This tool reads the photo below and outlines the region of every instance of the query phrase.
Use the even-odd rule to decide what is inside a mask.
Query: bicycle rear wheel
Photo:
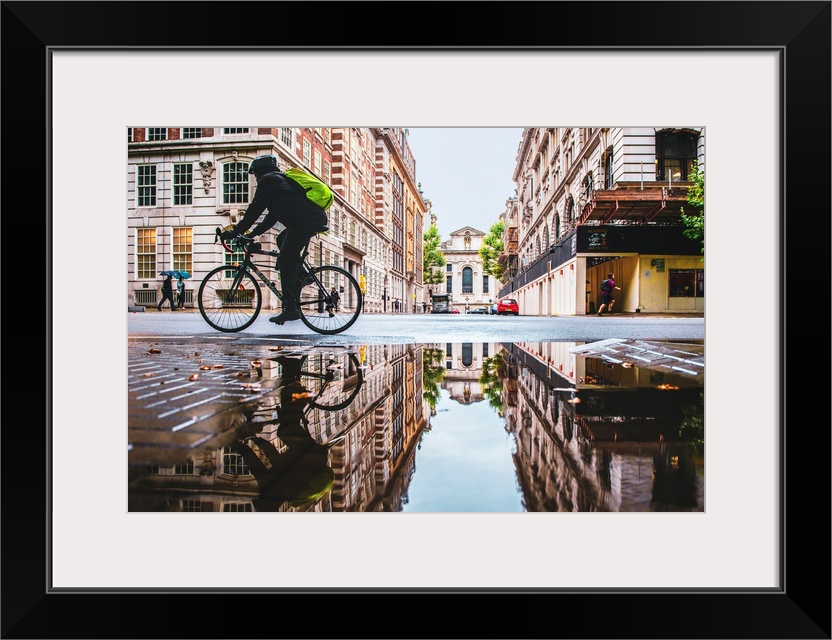
[[[361,312],[363,303],[363,295],[356,279],[346,270],[336,266],[327,265],[314,268],[300,280],[298,300],[302,322],[312,330],[322,334],[336,334],[342,332],[354,324]],[[338,300],[334,299],[331,291],[333,287],[338,293]]]
[[[198,291],[198,307],[202,316],[211,327],[222,332],[238,332],[250,326],[257,319],[262,303],[262,295],[260,287],[250,273],[246,272],[239,274],[239,267],[231,266],[221,266],[211,271],[203,280]],[[241,275],[240,283],[233,292],[231,287],[239,275]]]

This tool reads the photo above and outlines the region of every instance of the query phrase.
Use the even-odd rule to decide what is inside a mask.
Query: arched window
[[[556,212],[554,223],[554,234],[555,238],[559,238],[561,235],[561,221],[560,214]]]
[[[465,267],[462,271],[462,294],[473,294],[473,270],[469,267]]]
[[[468,367],[472,365],[473,361],[473,343],[462,343],[462,353],[461,357],[463,366]]]

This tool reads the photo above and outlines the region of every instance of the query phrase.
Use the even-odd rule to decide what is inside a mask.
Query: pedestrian
[[[249,172],[255,176],[257,183],[256,191],[243,217],[232,229],[223,232],[222,237],[224,241],[242,233],[251,239],[267,231],[280,222],[285,228],[279,235],[277,241],[280,251],[276,266],[280,272],[283,291],[285,295],[282,313],[269,319],[278,324],[300,319],[296,296],[302,262],[301,252],[312,237],[327,225],[327,217],[324,210],[307,198],[305,191],[300,185],[279,170],[276,157],[271,155],[260,155],[250,163]],[[264,211],[268,211],[262,221],[251,228]]]
[[[332,288],[330,294],[331,295],[332,303],[336,310],[338,309],[340,301],[340,295],[334,286]]]
[[[168,274],[162,284],[161,291],[162,297],[157,306],[157,310],[160,311],[162,306],[166,300],[170,302],[170,311],[176,311],[176,304],[173,297],[173,291],[172,276]]]
[[[609,307],[609,313],[612,313],[614,302],[612,295],[613,291],[617,289],[620,291],[620,287],[616,286],[613,273],[609,273],[607,279],[601,283],[601,304],[597,313],[598,316],[602,316],[605,308]]]
[[[179,274],[177,282],[177,295],[178,293],[177,302],[177,309],[184,309],[185,295],[185,287],[183,275]]]

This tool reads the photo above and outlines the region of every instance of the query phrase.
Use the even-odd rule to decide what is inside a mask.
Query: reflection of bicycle
[[[354,353],[332,354],[314,353],[303,356],[299,361],[299,370],[292,377],[303,386],[310,395],[308,401],[310,406],[329,411],[343,409],[353,402],[363,383],[363,372],[358,359]]]
[[[244,330],[256,320],[262,307],[262,290],[255,276],[284,304],[287,294],[279,290],[274,282],[270,281],[253,260],[253,255],[266,255],[276,260],[280,252],[263,250],[261,243],[238,234],[229,245],[222,241],[223,246],[231,255],[242,253],[242,260],[213,269],[203,280],[198,291],[198,306],[201,314],[208,324],[219,331],[234,332]],[[357,281],[347,270],[333,265],[311,266],[307,261],[309,242],[302,251],[302,265],[298,292],[296,298],[302,322],[312,330],[322,334],[337,334],[349,328],[357,319],[362,309],[363,295]],[[220,239],[221,229],[216,228],[215,242]],[[318,233],[329,230],[325,225]]]

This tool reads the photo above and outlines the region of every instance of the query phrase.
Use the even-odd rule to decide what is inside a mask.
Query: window
[[[192,273],[193,229],[191,227],[173,227],[173,269],[178,270],[183,270]]]
[[[293,146],[293,128],[281,127],[280,137],[281,143],[286,146],[291,150]]]
[[[147,141],[162,141],[167,140],[167,128],[147,128]]]
[[[239,475],[251,475],[243,457],[238,453],[230,449],[226,448],[223,453],[223,472],[228,474]]]
[[[223,128],[223,134],[242,134],[249,133],[249,128],[236,127],[238,128]]]
[[[606,151],[604,163],[604,188],[609,189],[613,186],[613,151],[611,146]]]
[[[211,511],[210,507],[211,503],[204,503],[198,499],[186,499],[182,501],[182,512],[192,512]],[[205,505],[205,508],[202,506]]]
[[[202,128],[186,128],[188,127],[182,129],[182,139],[197,139],[202,137]]]
[[[462,343],[462,350],[461,354],[463,366],[468,367],[472,366],[473,360],[473,343]]]
[[[453,292],[452,291],[452,287],[453,277],[451,276],[447,276],[446,279],[446,291],[449,293]]]
[[[446,343],[445,352],[447,357],[450,358],[452,354],[452,343]]]
[[[129,127],[127,131],[128,132],[127,134],[128,138],[127,139],[128,143],[133,142],[133,131],[134,131],[132,127]]]
[[[305,166],[309,167],[311,163],[311,144],[308,139],[303,139],[303,161]]]
[[[446,263],[446,272],[448,273],[452,273],[453,268],[452,264],[448,263],[447,265]]]
[[[253,510],[251,503],[225,503],[223,506],[223,512],[252,512]]]
[[[248,162],[230,162],[223,165],[223,204],[238,203],[247,203],[249,194],[249,178],[248,174],[249,166]]]
[[[135,251],[136,267],[136,277],[139,279],[155,279],[156,275],[156,228],[141,228],[136,230],[136,247]]]
[[[488,274],[484,274],[483,276],[482,291],[484,293],[489,293],[489,278]]]
[[[192,199],[193,183],[193,166],[191,163],[173,164],[173,205],[189,205],[193,203]]]
[[[191,460],[191,462],[184,464],[179,464],[175,465],[174,470],[175,475],[194,475],[194,464]]]
[[[156,202],[156,165],[137,165],[137,206],[155,206]]]
[[[358,181],[358,177],[354,172],[351,177],[350,184],[350,201],[353,206],[357,208],[358,204],[358,196],[357,191]]]
[[[656,134],[656,140],[657,180],[680,181],[686,181],[693,177],[693,166],[697,156],[697,147],[698,135],[692,133],[663,131]]]
[[[322,178],[324,183],[329,184],[330,182],[330,171],[331,173],[330,164],[328,161],[324,160],[323,163],[323,169]]]
[[[462,294],[473,294],[473,270],[469,267],[465,267],[462,271]]]
[[[484,358],[488,358],[489,354],[489,347],[488,343],[483,343],[482,346],[482,357]]]
[[[315,150],[314,155],[314,163],[312,166],[313,171],[317,173],[321,171],[322,165],[322,156],[319,150]]]
[[[332,233],[336,238],[340,236],[340,212],[336,209],[333,208],[330,212],[329,217],[329,225]]]
[[[704,269],[669,269],[669,275],[668,279],[669,287],[669,297],[704,297]]]

